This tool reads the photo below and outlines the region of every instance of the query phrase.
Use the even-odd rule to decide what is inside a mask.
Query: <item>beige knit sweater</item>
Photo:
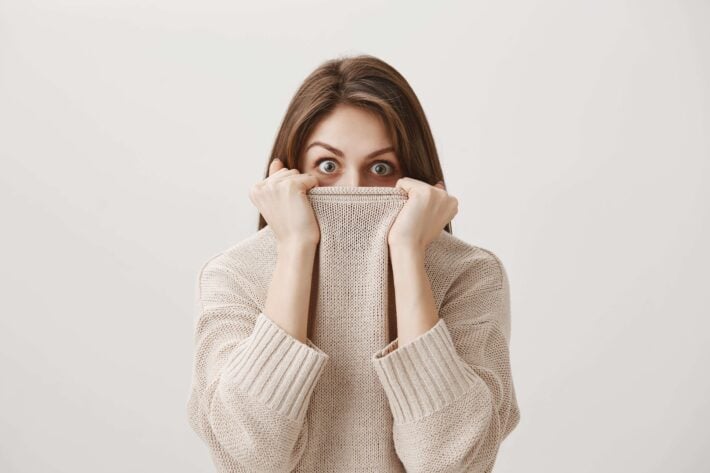
[[[520,421],[509,358],[510,326],[509,282],[501,261],[490,251],[467,243],[444,231],[425,250],[425,265],[440,318],[435,326],[406,345],[398,347],[391,263],[388,259],[387,231],[408,197],[404,190],[392,187],[314,187],[307,191],[322,233],[315,259],[307,343],[300,342],[275,324],[262,310],[277,257],[274,234],[268,226],[209,259],[199,271],[191,393],[186,406],[190,425],[208,448],[218,472],[315,472],[319,473],[382,472],[491,472],[501,443]]]

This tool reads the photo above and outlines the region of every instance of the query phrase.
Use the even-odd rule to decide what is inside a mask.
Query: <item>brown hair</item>
[[[440,180],[444,181],[443,174],[432,134],[424,112],[414,92],[402,75],[390,65],[378,58],[366,54],[349,57],[340,57],[328,60],[315,69],[303,82],[291,100],[273,146],[270,158],[267,163],[264,178],[268,178],[268,172],[271,161],[279,157],[288,169],[297,169],[307,138],[318,122],[338,105],[342,104],[361,107],[380,116],[388,130],[404,175],[433,185]],[[260,213],[258,229],[262,229],[267,223]],[[443,229],[452,234],[450,221]]]

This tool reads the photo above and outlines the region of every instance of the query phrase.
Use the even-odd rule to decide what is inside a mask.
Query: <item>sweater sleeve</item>
[[[484,265],[467,263],[467,268],[461,272],[447,292],[439,312],[440,318],[432,328],[400,348],[397,338],[372,356],[372,362],[385,392],[393,415],[393,436],[396,451],[408,473],[431,472],[452,472],[487,473],[492,470],[501,443],[519,422],[520,417],[509,361],[510,315],[509,283],[504,269],[497,257],[492,257]]]
[[[223,263],[223,259],[214,257],[201,268],[197,286],[198,315],[195,323],[192,380],[187,407],[190,426],[207,445],[214,460],[233,472],[262,472],[291,471],[299,461],[308,441],[305,417],[311,395],[329,357],[309,340],[303,343],[286,332],[257,307],[249,293],[251,287],[237,271]]]

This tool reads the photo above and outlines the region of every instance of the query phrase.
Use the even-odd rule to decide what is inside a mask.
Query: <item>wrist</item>
[[[277,241],[277,250],[279,254],[285,253],[290,254],[296,253],[313,252],[316,250],[318,243],[303,239],[297,238],[297,239]]]
[[[417,261],[424,258],[424,249],[419,245],[412,242],[408,243],[405,243],[389,245],[389,252],[391,260],[395,263],[399,261]]]

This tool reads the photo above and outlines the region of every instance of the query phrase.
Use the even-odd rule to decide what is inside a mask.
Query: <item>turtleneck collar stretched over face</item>
[[[387,238],[389,229],[407,200],[407,192],[401,188],[391,187],[368,187],[331,186],[310,188],[307,193],[320,228],[321,236],[316,255],[310,312],[309,329],[314,341],[335,350],[351,350],[346,356],[367,363],[373,352],[396,337],[396,319],[391,265],[389,261]],[[352,329],[360,332],[362,345],[354,344],[344,345],[332,337],[333,330],[337,331],[337,326],[346,323],[343,319],[347,319]],[[343,308],[353,308],[344,313]]]
[[[325,245],[350,243],[358,247],[362,247],[363,242],[386,239],[388,229],[394,221],[398,213],[407,201],[407,192],[403,189],[395,187],[368,187],[328,186],[311,188],[307,192],[315,215],[321,229],[321,243]]]

